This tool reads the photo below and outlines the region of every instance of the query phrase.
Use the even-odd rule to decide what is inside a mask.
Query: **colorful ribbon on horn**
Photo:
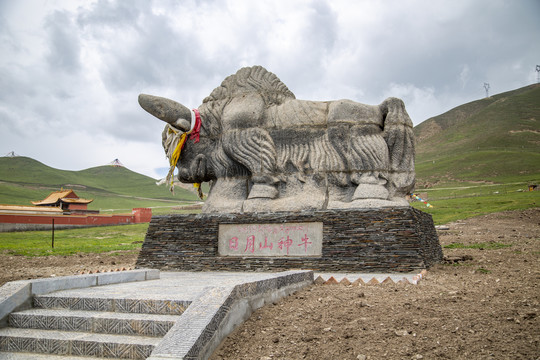
[[[174,193],[174,171],[180,157],[181,151],[185,144],[187,137],[187,133],[178,134],[178,131],[174,130],[173,128],[169,126],[168,135],[173,137],[172,144],[170,145],[174,145],[174,142],[177,141],[176,145],[169,159],[170,163],[170,168],[168,173],[166,179],[169,184],[170,191]]]
[[[198,109],[192,109],[192,112],[195,116],[195,124],[191,132],[190,133],[190,138],[195,142],[193,143],[198,143],[200,139],[200,135],[201,121],[200,113]],[[201,183],[194,183],[193,186],[197,189],[197,193],[198,197],[202,200],[204,197],[201,186]]]
[[[198,143],[200,139],[200,135],[201,121],[200,113],[198,109],[192,109],[192,110],[195,115],[195,125],[192,131],[191,132],[190,139],[194,139],[194,143]]]
[[[199,198],[199,199],[203,200],[204,196],[203,191],[202,193],[201,183],[194,183],[193,185],[197,190],[197,194]]]
[[[189,138],[194,140],[194,143],[198,143],[200,139],[201,118],[198,109],[192,109],[192,125],[189,131],[181,133],[177,129],[168,124],[167,141],[168,152],[174,145],[174,149],[170,155],[169,159],[170,161],[170,168],[166,178],[169,183],[170,191],[174,193],[174,171],[180,158],[181,152],[186,143],[187,137],[190,134]],[[193,185],[197,190],[198,197],[202,200],[204,196],[200,183],[194,183]]]

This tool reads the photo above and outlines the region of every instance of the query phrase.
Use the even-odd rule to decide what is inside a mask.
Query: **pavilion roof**
[[[32,204],[37,205],[50,205],[55,204],[58,202],[72,203],[87,204],[93,201],[93,199],[87,199],[79,198],[71,188],[67,190],[55,191],[50,194],[44,199],[40,201],[32,201]]]
[[[38,211],[42,213],[46,212],[47,213],[61,213],[64,211],[60,208],[56,207],[48,207],[36,208],[35,206],[13,205],[8,205],[0,204],[0,212],[31,212]]]

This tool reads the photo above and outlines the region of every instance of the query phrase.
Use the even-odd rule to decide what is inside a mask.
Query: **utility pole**
[[[489,83],[484,83],[484,88],[486,92],[486,98],[490,97],[489,96],[489,91],[490,87]]]

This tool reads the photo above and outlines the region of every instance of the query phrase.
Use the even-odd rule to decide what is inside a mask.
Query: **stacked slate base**
[[[137,266],[161,269],[171,269],[189,271],[279,271],[289,269],[307,269],[326,272],[410,272],[427,268],[442,260],[442,251],[431,215],[409,207],[391,208],[309,211],[293,213],[289,212],[232,214],[200,214],[153,216],[143,245],[137,261]],[[282,224],[303,222],[323,222],[322,257],[236,257],[220,256],[218,252],[218,229],[220,224]]]

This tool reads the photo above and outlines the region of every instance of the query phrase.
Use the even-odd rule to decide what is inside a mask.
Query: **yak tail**
[[[390,195],[393,196],[397,193],[402,197],[414,189],[415,179],[415,146],[413,128],[412,122],[405,108],[404,102],[396,98],[388,98],[381,104],[381,108],[384,118],[384,128],[383,135],[389,149],[390,165],[390,171],[389,176],[390,184]]]

